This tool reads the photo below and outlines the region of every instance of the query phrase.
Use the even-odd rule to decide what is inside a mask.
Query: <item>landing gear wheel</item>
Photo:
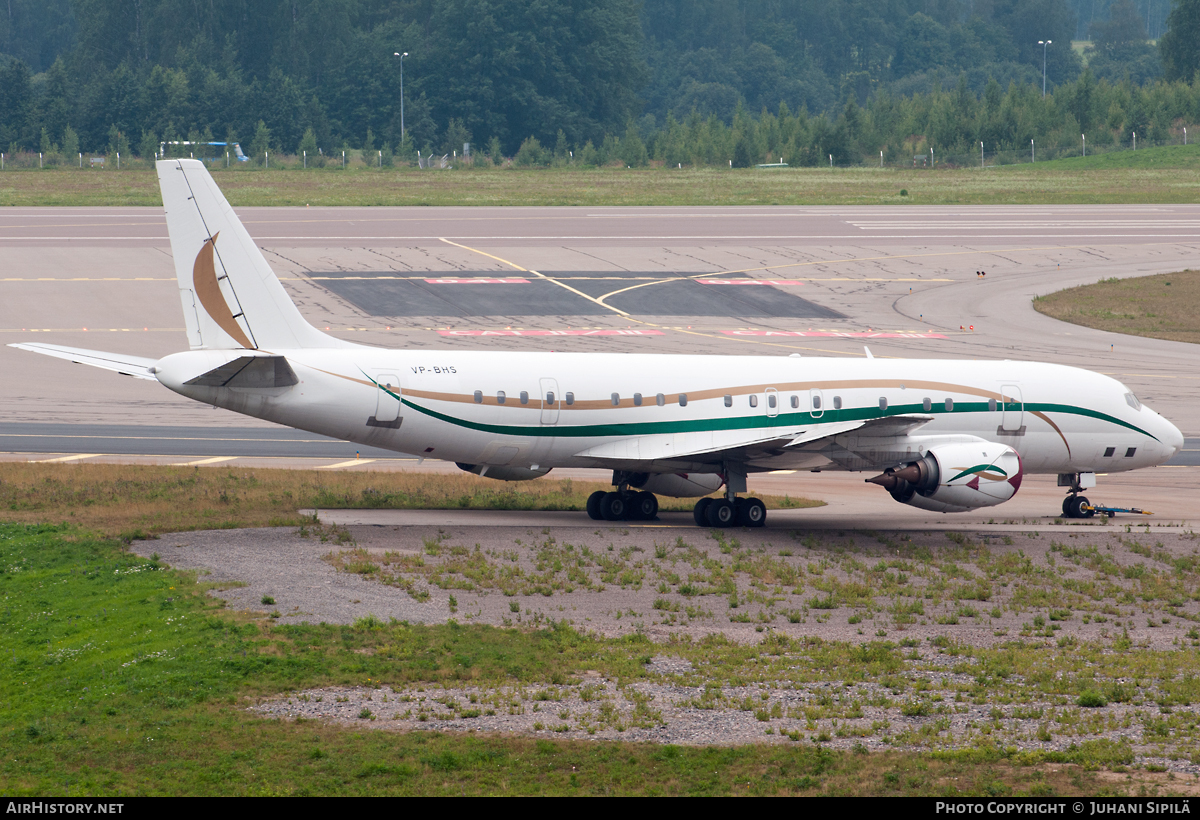
[[[1091,509],[1085,510],[1083,508],[1091,505],[1086,497],[1076,495],[1068,499],[1068,517],[1073,518],[1090,518],[1095,515],[1095,511]]]
[[[714,499],[706,511],[706,515],[709,526],[714,527],[728,527],[734,524],[736,520],[736,512],[733,504],[725,499]]]
[[[600,511],[604,520],[609,521],[620,521],[625,519],[627,508],[626,500],[617,492],[610,492],[605,493],[600,505]]]
[[[658,507],[658,503],[655,495],[647,491],[642,491],[633,496],[629,505],[629,518],[632,520],[653,520],[657,515]]]
[[[766,511],[764,503],[755,497],[745,499],[739,499],[737,519],[740,526],[754,528],[761,527],[765,525]]]
[[[706,497],[697,501],[693,511],[694,521],[698,527],[708,527],[707,511],[714,499]]]
[[[589,517],[593,520],[603,520],[603,516],[601,512],[601,505],[606,492],[604,491],[596,491],[587,498],[586,509]]]
[[[1072,517],[1070,510],[1070,505],[1072,500],[1075,496],[1068,496],[1063,500],[1062,507],[1062,516],[1068,518]]]

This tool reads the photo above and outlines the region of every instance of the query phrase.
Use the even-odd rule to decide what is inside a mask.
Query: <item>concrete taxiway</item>
[[[238,212],[306,317],[329,333],[369,344],[425,350],[454,348],[862,357],[867,344],[876,357],[1013,359],[1057,362],[1112,374],[1180,427],[1190,441],[1176,464],[1200,463],[1200,376],[1193,345],[1112,334],[1059,323],[1032,310],[1033,297],[1104,278],[1147,275],[1195,267],[1200,256],[1200,206],[908,207],[898,208],[245,208]],[[164,221],[158,209],[13,208],[0,214],[0,342],[37,341],[156,357],[187,348]],[[154,385],[0,346],[0,451],[58,457],[209,459],[353,459],[359,448],[194,404]],[[1150,508],[1164,489],[1144,488],[1149,497],[1121,500]],[[906,508],[880,503],[873,508],[891,520]],[[820,496],[820,482],[805,480],[810,494]],[[364,458],[395,458],[395,454],[357,452]]]

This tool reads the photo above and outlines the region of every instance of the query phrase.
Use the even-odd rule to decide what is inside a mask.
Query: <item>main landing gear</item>
[[[693,510],[694,522],[701,527],[730,527],[735,526],[755,528],[765,526],[766,512],[764,503],[756,498],[728,498],[715,499],[706,497],[699,500]]]
[[[725,497],[716,499],[710,498],[703,498],[698,501],[693,510],[694,522],[701,527],[727,527],[736,526],[754,528],[765,526],[766,508],[762,501],[756,498],[738,498],[737,493],[747,491],[746,471],[743,466],[727,462],[723,466],[722,474],[725,484]]]
[[[758,498],[738,498],[737,493],[746,491],[746,476],[744,471],[727,465],[721,476],[725,486],[725,498],[702,497],[696,504],[693,513],[695,523],[701,527],[763,527],[766,519],[766,507]],[[587,511],[590,519],[609,521],[644,521],[656,519],[659,504],[653,492],[635,490],[647,484],[645,475],[614,470],[613,481],[616,491],[596,491],[587,500]]]
[[[587,500],[587,511],[590,518],[594,520],[619,521],[627,520],[640,521],[654,520],[657,516],[658,504],[656,496],[649,492],[634,492],[627,490],[620,490],[612,492],[596,491]]]

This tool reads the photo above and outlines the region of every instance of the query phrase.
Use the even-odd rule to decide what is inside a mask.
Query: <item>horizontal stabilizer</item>
[[[108,352],[36,343],[14,343],[9,346],[107,370],[145,380],[157,380],[150,369],[156,363],[157,359],[152,359]]]
[[[220,387],[263,388],[289,387],[298,383],[298,379],[284,356],[242,356],[185,382],[186,385]]]

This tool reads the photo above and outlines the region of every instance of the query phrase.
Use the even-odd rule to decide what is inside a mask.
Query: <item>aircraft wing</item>
[[[907,414],[852,422],[836,422],[813,426],[788,443],[790,447],[822,441],[837,436],[853,433],[860,437],[882,438],[906,436],[933,420],[932,416]]]
[[[874,439],[901,438],[933,420],[931,416],[906,415],[872,419],[838,422],[818,423],[802,428],[779,428],[773,431],[753,430],[704,431],[632,437],[599,445],[577,453],[577,457],[594,460],[604,465],[622,469],[661,467],[710,464],[732,461],[769,467],[772,461],[789,462],[806,451],[818,452],[832,444],[837,437],[849,435]]]
[[[158,360],[115,353],[36,343],[14,343],[9,346],[107,370],[145,380],[157,380],[149,370]]]

